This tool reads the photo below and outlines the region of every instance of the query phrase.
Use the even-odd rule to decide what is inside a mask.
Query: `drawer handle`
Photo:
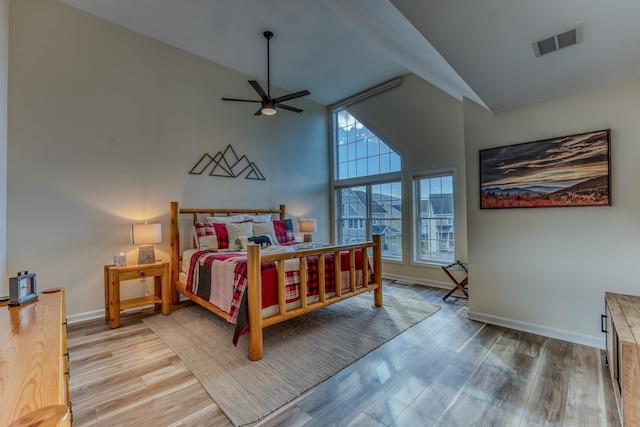
[[[144,272],[140,272],[140,276],[146,276],[146,273]]]
[[[606,326],[605,328],[606,320],[604,320],[608,317],[605,315],[601,315],[601,332],[606,333],[607,333]]]

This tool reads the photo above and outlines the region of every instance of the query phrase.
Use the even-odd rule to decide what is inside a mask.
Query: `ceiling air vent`
[[[561,33],[537,42],[532,43],[536,57],[538,57],[565,47],[580,43],[582,42],[582,24],[579,25]]]

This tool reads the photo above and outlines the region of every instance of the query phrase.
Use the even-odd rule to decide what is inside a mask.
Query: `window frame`
[[[457,195],[456,192],[457,172],[455,167],[449,167],[426,170],[414,173],[411,177],[412,194],[411,201],[411,214],[413,218],[411,228],[411,243],[412,251],[411,264],[419,266],[426,266],[439,267],[447,265],[453,262],[457,259],[458,246],[456,228],[457,230],[456,199]],[[421,221],[420,206],[421,202],[420,195],[420,181],[424,179],[429,179],[450,176],[452,181],[451,185],[452,189],[451,193],[452,201],[452,216],[449,220],[453,228],[453,250],[451,259],[445,259],[439,260],[431,258],[426,260],[420,259],[421,252],[420,247],[422,242],[420,225]],[[448,194],[442,192],[439,194]]]
[[[360,182],[352,185],[335,185],[333,188],[333,199],[336,206],[335,215],[336,232],[334,237],[338,244],[342,244],[341,237],[342,228],[341,221],[364,221],[365,239],[371,239],[372,233],[372,226],[377,224],[381,221],[400,221],[401,225],[400,230],[402,242],[401,249],[401,255],[398,257],[385,255],[383,250],[383,259],[387,262],[402,262],[405,258],[404,226],[405,218],[403,214],[398,218],[383,218],[375,216],[371,213],[372,201],[372,187],[379,185],[392,184],[396,183],[400,185],[400,192],[402,199],[402,206],[405,206],[404,195],[404,184],[401,175],[392,178],[388,176],[385,181]],[[366,195],[365,200],[366,215],[363,217],[342,217],[342,212],[341,193],[344,189],[363,187]]]

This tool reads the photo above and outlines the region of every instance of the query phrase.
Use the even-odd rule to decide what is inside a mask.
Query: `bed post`
[[[382,235],[378,234],[373,235],[373,240],[375,244],[373,251],[374,277],[374,283],[378,283],[378,287],[374,291],[374,305],[378,307],[383,306],[383,298],[382,275],[382,253],[381,236]]]
[[[180,254],[179,241],[179,219],[178,202],[172,201],[170,209],[170,266],[171,272],[170,276],[171,298],[171,302],[176,305],[179,301],[179,295],[176,289],[176,283],[178,279],[179,269],[179,258]]]
[[[249,244],[247,247],[247,273],[248,285],[245,291],[247,294],[248,318],[248,330],[249,359],[253,361],[261,360],[263,353],[263,340],[262,317],[262,294],[261,271],[261,263],[260,246],[255,244]]]

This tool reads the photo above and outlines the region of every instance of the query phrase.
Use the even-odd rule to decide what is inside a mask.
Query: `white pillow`
[[[249,222],[245,222],[243,223],[229,223],[225,224],[226,229],[228,234],[228,239],[229,243],[228,248],[231,251],[242,251],[242,246],[239,241],[239,237],[244,236],[251,236],[253,223]]]
[[[195,242],[195,246],[198,250],[199,248],[199,237],[197,234],[196,227],[194,226],[191,227],[191,232],[193,240]]]
[[[239,215],[227,216],[221,216],[207,217],[206,219],[208,223],[216,223],[220,224],[224,223],[225,224],[233,222],[242,222],[246,219],[244,214],[237,214]]]
[[[199,239],[199,249],[202,250],[214,250],[218,249],[218,242],[216,234],[212,236],[208,235],[206,236],[201,236]]]
[[[256,236],[265,235],[269,236],[272,242],[272,245],[279,245],[279,242],[276,236],[273,224],[270,220],[269,222],[259,223],[253,223],[253,232],[252,236]]]
[[[268,222],[272,220],[272,218],[271,214],[255,215],[244,214],[244,219],[246,220],[250,220],[254,222]]]

